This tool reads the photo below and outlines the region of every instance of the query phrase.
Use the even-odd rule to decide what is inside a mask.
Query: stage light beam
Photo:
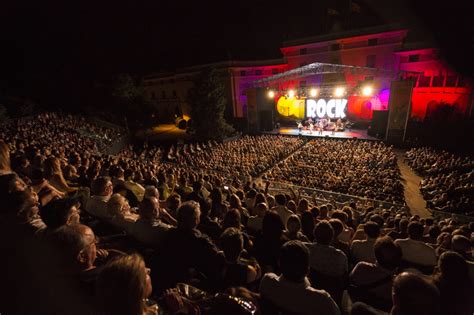
[[[275,94],[273,90],[270,90],[268,93],[268,97],[270,98],[274,98],[275,96]]]
[[[319,94],[318,93],[317,89],[314,88],[310,90],[310,95],[311,97],[315,97]]]
[[[373,92],[373,88],[370,86],[365,86],[362,91],[362,94],[365,96],[371,96]]]
[[[338,97],[342,97],[344,95],[345,91],[346,90],[342,87],[337,87],[335,90],[335,96]]]
[[[289,90],[288,94],[289,98],[293,98],[295,95],[295,91],[293,90]]]

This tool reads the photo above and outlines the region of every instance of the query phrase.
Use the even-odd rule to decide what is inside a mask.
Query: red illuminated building
[[[459,75],[443,62],[436,48],[418,43],[409,43],[409,30],[398,26],[384,26],[319,36],[283,42],[282,59],[263,61],[231,61],[193,67],[179,70],[174,73],[159,73],[145,77],[145,86],[151,99],[160,104],[164,111],[189,113],[189,107],[186,102],[187,91],[192,85],[192,76],[205,66],[214,66],[222,71],[228,91],[229,106],[227,114],[236,118],[246,118],[248,102],[246,90],[254,85],[255,81],[272,76],[316,62],[387,70],[395,75],[391,78],[380,78],[368,75],[353,74],[349,71],[337,73],[301,77],[281,82],[271,88],[282,94],[291,89],[298,91],[307,90],[330,84],[343,84],[348,87],[354,87],[364,82],[371,82],[375,88],[375,96],[369,98],[358,95],[348,95],[348,110],[356,119],[371,120],[373,110],[386,110],[388,105],[390,81],[400,77],[413,80],[412,107],[411,116],[423,119],[441,105],[452,106],[457,113],[470,115],[472,111],[472,88],[463,77]]]

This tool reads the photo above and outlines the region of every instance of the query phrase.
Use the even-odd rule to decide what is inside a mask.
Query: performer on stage
[[[298,127],[299,133],[300,135],[303,128],[303,125],[301,121],[298,121],[297,125]]]
[[[344,129],[344,125],[341,119],[339,118],[336,122],[336,131],[343,131]]]
[[[319,129],[319,134],[322,135],[323,133],[324,127],[325,127],[323,119],[322,118],[319,122],[319,126],[318,131]]]
[[[314,128],[314,125],[312,121],[309,123],[309,132],[311,135]]]

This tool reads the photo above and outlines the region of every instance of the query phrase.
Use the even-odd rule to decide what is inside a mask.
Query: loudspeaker
[[[259,121],[260,131],[272,131],[273,129],[273,112],[270,110],[263,110],[265,111],[261,111],[258,113]]]
[[[384,111],[374,110],[372,119],[369,130],[368,129],[368,134],[372,136],[381,136],[385,135],[388,119],[388,111]]]

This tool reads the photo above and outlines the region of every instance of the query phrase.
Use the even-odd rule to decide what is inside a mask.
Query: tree
[[[227,99],[225,96],[225,90],[224,85],[220,76],[216,69],[207,68],[197,75],[194,81],[194,87],[189,91],[188,98],[188,102],[191,108],[191,120],[190,129],[199,137],[205,139],[221,139],[232,134],[234,131],[233,127],[227,123],[224,117],[224,112],[227,105]]]
[[[128,74],[122,74],[118,76],[112,91],[112,95],[114,99],[114,103],[117,104],[124,116],[132,119],[132,123],[139,122],[139,125],[146,125],[149,120],[150,122],[152,116],[156,110],[154,104],[148,99],[144,90],[141,84],[135,82],[133,78]]]

